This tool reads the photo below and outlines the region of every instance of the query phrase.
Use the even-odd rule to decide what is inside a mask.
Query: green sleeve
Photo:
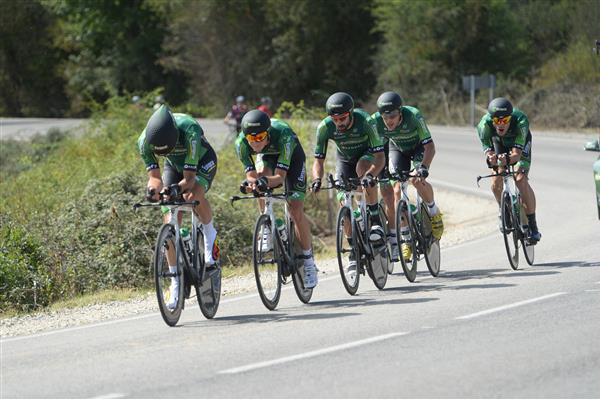
[[[288,171],[290,166],[292,155],[298,142],[295,137],[294,133],[288,127],[281,132],[278,145],[279,155],[276,167]]]
[[[515,140],[514,147],[518,148],[522,150],[524,148],[526,140],[529,130],[529,124],[527,116],[524,114],[522,114],[517,121],[517,130],[518,132]]]
[[[417,112],[415,116],[417,121],[417,126],[418,134],[421,144],[425,145],[433,141],[431,135],[431,134],[427,126],[424,118],[420,112]]]
[[[190,125],[185,132],[185,143],[187,151],[183,169],[195,171],[197,168],[198,162],[207,151],[207,150],[202,144],[203,132],[199,124],[195,123]]]
[[[487,120],[487,115],[484,115],[480,121],[477,127],[478,135],[480,141],[482,145],[483,151],[486,152],[489,150],[493,150],[492,139],[491,141],[492,135],[492,128]]]
[[[146,140],[146,133],[145,128],[140,136],[137,143],[139,152],[144,163],[146,167],[146,170],[159,169],[159,164],[156,156],[150,148]]]
[[[371,121],[372,118],[368,117],[369,118],[365,118],[364,127],[365,131],[366,131],[369,138],[369,150],[371,153],[375,153],[384,151],[384,143],[382,138],[379,134],[376,127],[374,127]]]
[[[316,137],[316,142],[314,154],[315,158],[323,159],[326,158],[327,149],[329,137],[329,133],[327,125],[325,119],[317,126]]]
[[[246,173],[250,171],[255,170],[255,165],[253,160],[251,156],[251,149],[244,136],[242,132],[235,141],[236,151],[238,158],[244,166]]]

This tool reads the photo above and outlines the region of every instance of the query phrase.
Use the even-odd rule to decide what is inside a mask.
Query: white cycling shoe
[[[173,277],[169,288],[169,296],[168,300],[166,304],[167,307],[172,310],[176,307],[178,300],[179,288],[179,284],[177,279]]]
[[[315,264],[313,259],[309,259],[304,265],[304,284],[305,288],[310,289],[314,288],[318,283],[318,270]]]
[[[263,229],[262,240],[261,238],[260,245],[260,251],[264,253],[271,251],[273,248],[271,231],[267,229]]]

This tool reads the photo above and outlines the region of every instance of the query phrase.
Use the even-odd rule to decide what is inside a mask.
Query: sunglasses
[[[344,113],[336,115],[331,115],[332,119],[336,122],[341,122],[347,119],[348,118],[350,113],[349,112],[345,112],[347,113]]]
[[[387,112],[383,112],[381,115],[383,119],[392,119],[396,117],[400,114],[400,111],[398,110],[392,110],[394,111]]]
[[[253,134],[246,134],[245,136],[248,142],[261,142],[266,139],[267,135],[268,137],[268,132],[266,131],[264,131],[259,133]]]
[[[509,116],[501,117],[493,117],[492,120],[493,124],[498,125],[504,125],[509,123],[511,119],[511,115],[507,115]]]

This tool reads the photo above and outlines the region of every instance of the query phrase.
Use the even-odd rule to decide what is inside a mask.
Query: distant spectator
[[[227,114],[224,120],[224,123],[230,126],[235,128],[235,132],[238,133],[241,129],[241,121],[244,115],[248,110],[247,104],[246,106],[244,96],[237,96],[236,100],[234,105],[232,105],[231,109]]]
[[[159,108],[165,103],[165,100],[163,96],[161,95],[159,95],[155,97],[155,103],[153,106],[153,110],[155,110],[155,111]]]
[[[261,104],[257,109],[267,114],[270,118],[273,116],[273,112],[271,111],[272,101],[270,97],[262,97],[261,100]]]

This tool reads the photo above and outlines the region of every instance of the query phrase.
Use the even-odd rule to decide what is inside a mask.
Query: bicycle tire
[[[159,231],[156,242],[153,262],[154,278],[155,286],[159,308],[161,315],[166,324],[172,327],[176,325],[181,315],[184,303],[184,287],[185,283],[183,267],[181,260],[177,262],[177,269],[175,278],[179,278],[178,300],[174,308],[170,309],[167,304],[170,296],[170,285],[167,287],[167,282],[171,283],[172,276],[165,275],[170,273],[167,261],[167,248],[171,245],[174,250],[175,240],[175,227],[171,224],[167,223],[162,225]]]
[[[374,284],[379,290],[383,290],[387,282],[387,277],[389,273],[389,269],[388,269],[390,261],[389,256],[389,250],[387,240],[387,235],[388,231],[387,226],[387,221],[383,212],[383,209],[380,203],[378,209],[382,227],[384,231],[384,244],[379,246],[375,246],[371,243],[369,243],[373,252],[373,258],[371,261],[371,277]]]
[[[347,242],[344,230],[345,223],[351,223],[351,208],[344,206],[339,209],[336,226],[336,245],[338,264],[342,281],[347,292],[351,295],[355,295],[358,289],[360,280],[360,274],[358,268],[358,264],[360,261],[360,252],[357,243],[357,235],[354,227],[352,230],[352,237],[353,247]],[[357,266],[352,276],[348,269],[349,263],[349,259],[347,259],[346,254],[353,251],[356,258]],[[349,249],[344,249],[345,245],[345,243]]]
[[[221,288],[221,269],[218,262],[210,266],[205,266],[204,252],[203,248],[204,238],[202,230],[198,227],[197,232],[197,236],[195,252],[198,256],[198,268],[199,272],[194,285],[196,292],[198,304],[203,315],[208,319],[212,319],[216,314],[220,302]]]
[[[304,283],[304,268],[303,261],[297,259],[296,254],[297,253],[296,246],[294,223],[291,219],[287,227],[288,231],[288,246],[287,250],[291,261],[296,263],[294,265],[290,265],[292,270],[292,280],[296,294],[301,302],[307,304],[310,300],[312,296],[313,290],[312,288],[305,288]]]
[[[398,243],[401,250],[404,238],[401,234],[401,227],[402,214],[406,212],[409,231],[409,245],[411,246],[412,256],[410,263],[405,259],[402,253],[400,253],[400,259],[402,268],[405,276],[409,282],[414,282],[417,274],[417,259],[416,238],[414,235],[414,222],[410,211],[408,205],[405,200],[400,200],[396,205],[396,232]]]
[[[257,220],[253,237],[253,263],[257,287],[261,300],[266,308],[273,311],[277,306],[280,298],[282,282],[281,271],[281,261],[278,252],[279,248],[273,238],[273,231],[270,218],[265,214],[261,214]],[[270,232],[272,250],[268,251],[261,251],[264,249],[261,245],[263,241],[263,228],[268,229]],[[265,255],[272,251],[271,259],[265,259]],[[263,266],[269,264],[272,266]]]
[[[517,270],[519,265],[519,244],[518,246],[519,240],[517,232],[515,215],[512,206],[512,199],[510,194],[505,192],[501,199],[501,215],[503,231],[502,232],[506,251],[510,266],[513,270]]]
[[[421,227],[421,235],[423,254],[428,270],[433,277],[437,277],[439,275],[441,258],[440,257],[440,250],[439,241],[434,239],[432,231],[431,218],[425,204],[422,202],[420,211]]]
[[[529,231],[522,228],[520,236],[521,238],[521,243],[523,250],[524,256],[526,261],[530,266],[534,264],[535,256],[535,245],[530,245],[528,239],[528,235]],[[525,214],[525,210],[521,202],[519,209],[519,218],[521,222],[521,226],[528,224],[527,216]],[[522,199],[518,200],[522,202]]]

